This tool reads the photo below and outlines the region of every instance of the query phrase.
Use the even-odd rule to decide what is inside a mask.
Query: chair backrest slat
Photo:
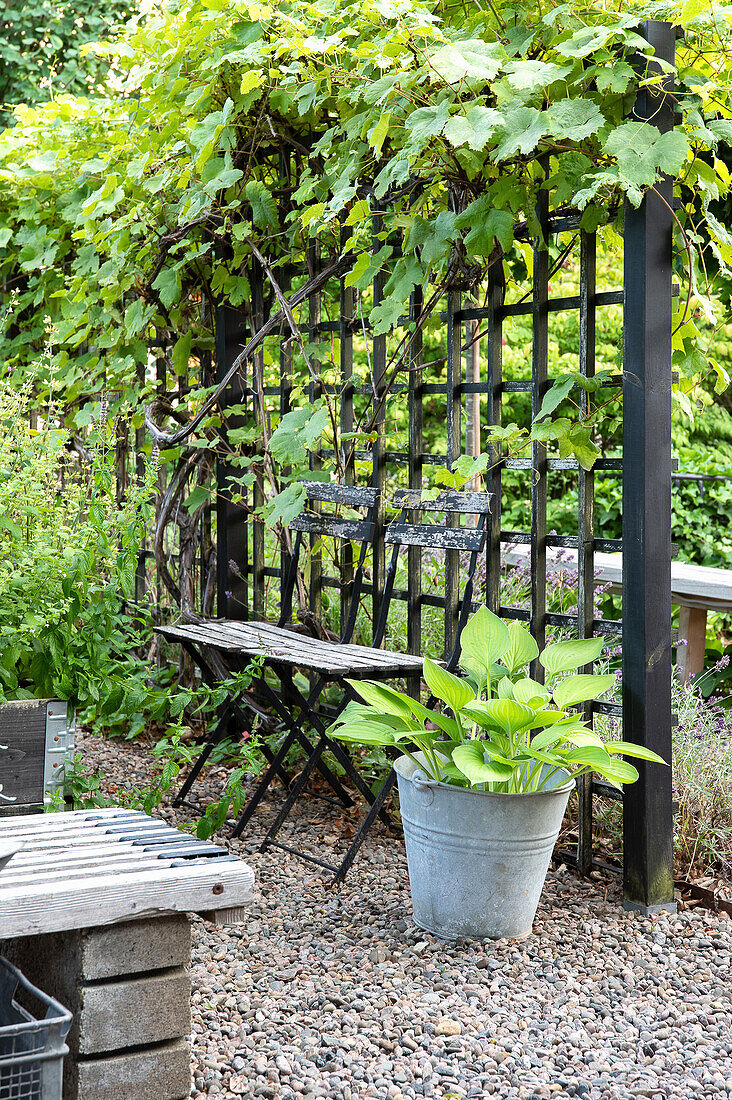
[[[289,527],[294,530],[312,534],[351,540],[361,542],[373,540],[374,524],[366,520],[352,520],[314,513],[301,513],[290,522]]]
[[[305,489],[307,500],[339,504],[355,508],[372,508],[376,503],[379,493],[378,488],[351,486],[328,482],[305,481],[301,483]]]
[[[385,543],[393,545],[419,546],[425,548],[479,552],[484,548],[486,537],[485,528],[450,528],[435,524],[392,523],[385,529]]]
[[[441,512],[482,514],[490,513],[492,494],[477,492],[447,491],[441,492],[435,499],[422,499],[422,492],[417,489],[399,489],[394,492],[393,503],[399,507],[408,509]]]

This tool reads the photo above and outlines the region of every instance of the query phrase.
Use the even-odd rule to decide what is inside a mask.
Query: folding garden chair
[[[355,694],[344,678],[392,679],[415,674],[415,662],[421,673],[422,660],[379,649],[384,639],[401,550],[408,546],[468,552],[470,556],[463,595],[458,604],[458,619],[454,646],[447,662],[448,669],[456,669],[460,654],[460,637],[471,608],[475,573],[478,557],[485,547],[491,495],[482,493],[443,492],[435,499],[425,499],[418,490],[399,490],[394,495],[394,503],[403,508],[399,520],[390,524],[385,530],[385,543],[393,547],[371,648],[348,646],[354,653],[353,663],[347,674],[331,672],[327,679],[339,682],[344,692],[339,712]],[[337,750],[333,740],[327,737],[324,721],[312,708],[311,701],[300,698],[318,739],[297,781],[290,789],[286,799],[260,847],[260,851],[275,846],[334,872],[333,884],[343,880],[376,817],[383,816],[384,803],[395,782],[395,773],[392,769],[376,795],[368,794],[369,810],[341,863],[336,865],[295,849],[275,839],[307,784],[313,770],[322,764],[325,752]],[[441,512],[449,517],[449,526],[409,522],[410,515],[421,511]],[[471,514],[477,517],[476,527],[455,527],[460,514]],[[248,819],[245,810],[232,835],[239,835]],[[356,605],[354,601],[349,618],[351,630],[355,621]],[[323,674],[316,689],[318,695],[327,680]],[[269,769],[273,775],[278,759]],[[356,602],[359,594],[356,589],[353,596]],[[362,550],[360,566],[365,558]]]
[[[279,623],[243,622],[223,619],[156,628],[163,637],[180,643],[198,664],[206,681],[213,684],[222,680],[228,671],[247,668],[254,656],[262,661],[263,673],[255,680],[258,698],[280,718],[287,733],[276,755],[263,745],[268,765],[236,824],[234,836],[242,832],[275,776],[288,788],[290,782],[284,767],[286,756],[296,742],[310,758],[314,747],[305,730],[312,725],[322,737],[323,728],[315,707],[326,685],[353,675],[384,677],[416,676],[421,672],[421,659],[407,654],[387,652],[378,648],[382,636],[375,639],[375,648],[351,645],[362,586],[365,560],[374,535],[374,513],[378,498],[378,489],[313,482],[304,482],[308,502],[329,503],[366,511],[365,519],[354,520],[307,510],[290,523],[296,535],[283,594]],[[303,539],[307,535],[358,543],[362,546],[345,601],[348,607],[339,643],[307,636],[285,627],[291,616],[292,602]],[[258,709],[250,697],[230,695],[198,759],[188,774],[175,800],[182,804],[216,744],[227,736],[232,715],[246,723],[245,710]],[[346,749],[326,738],[328,748],[356,788],[370,802],[375,797],[354,766]],[[341,805],[352,806],[354,802],[336,774],[320,757],[315,764]],[[298,669],[309,673],[316,679],[307,697],[297,687],[292,673]],[[279,678],[281,691],[275,691],[264,676],[264,669],[271,669]],[[379,813],[386,824],[391,823],[388,815],[381,807]],[[313,792],[331,802],[331,797]]]

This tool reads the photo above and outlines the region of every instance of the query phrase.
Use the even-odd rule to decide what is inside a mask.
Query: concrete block
[[[148,1048],[90,1060],[81,1059],[76,1063],[74,1075],[65,1085],[64,1100],[182,1100],[190,1096],[191,1082],[189,1045],[184,1039]]]
[[[0,948],[38,987],[55,997],[73,1013],[73,1024],[67,1040],[70,1050],[64,1066],[64,1100],[182,1100],[190,1092],[190,1057],[186,1037],[190,1030],[190,979],[184,967],[190,962],[190,928],[187,917],[176,915],[90,929],[7,940]]]
[[[80,987],[77,1005],[74,1009],[75,1021],[69,1046],[81,1055],[117,1051],[122,1049],[186,1036],[190,1030],[190,977],[182,968],[163,973],[129,978],[116,982],[109,981]]]
[[[190,924],[186,915],[177,915],[125,922],[116,925],[26,937],[6,942],[6,947],[23,972],[44,973],[49,966],[54,973],[53,979],[60,988],[55,972],[61,968],[66,974],[68,989],[81,981],[93,981],[188,965],[190,960],[191,942]]]
[[[117,925],[86,930],[82,933],[80,978],[87,981],[189,965],[191,950],[191,930],[188,918],[184,914],[139,921],[125,922]]]

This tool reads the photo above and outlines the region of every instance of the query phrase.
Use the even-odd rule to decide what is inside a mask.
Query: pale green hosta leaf
[[[603,640],[599,638],[564,641],[550,644],[544,649],[539,658],[541,664],[551,676],[589,664],[598,658],[603,648]]]
[[[580,726],[575,727],[555,727],[560,736],[562,741],[568,742],[580,748],[589,747],[606,748],[600,736],[592,730],[586,727]]]
[[[609,741],[605,743],[606,750],[611,754],[619,754],[662,764],[667,765],[666,761],[652,750],[633,743],[621,741]]]
[[[511,675],[527,665],[537,657],[539,653],[538,645],[528,630],[513,619],[507,624],[510,637],[510,645],[502,658]]]
[[[603,675],[579,675],[571,676],[564,680],[553,689],[554,702],[560,707],[566,707],[596,698],[610,689],[615,683],[615,674],[605,674]]]
[[[466,681],[456,676],[429,659],[424,658],[424,678],[432,694],[445,702],[456,712],[460,710],[465,703],[474,699],[476,694]]]
[[[513,767],[486,758],[484,743],[476,740],[470,740],[456,747],[453,753],[452,761],[473,785],[489,782],[504,782],[512,777]]]
[[[556,726],[552,724],[535,735],[531,739],[528,747],[536,751],[543,750],[560,742],[561,738],[561,732]]]
[[[412,718],[412,709],[408,700],[403,694],[378,682],[365,680],[357,680],[347,679],[346,681],[358,695],[379,712],[383,712],[405,718]]]
[[[581,767],[585,767],[597,772],[614,783],[627,783],[634,782],[638,777],[638,772],[634,767],[625,761],[616,758],[611,758],[605,748],[599,748],[595,746],[584,746],[560,753],[567,763]]]
[[[460,739],[460,732],[459,727],[455,719],[445,716],[434,710],[430,710],[418,701],[410,698],[409,704],[415,717],[419,718],[424,723],[429,722],[436,726],[451,738]]]
[[[543,707],[535,711],[534,717],[528,725],[527,729],[538,729],[552,725],[561,725],[565,714],[565,711],[550,709]],[[576,722],[576,718],[572,718],[572,723]]]
[[[491,665],[505,655],[511,645],[511,638],[506,624],[483,605],[468,620],[461,634],[461,654],[460,663],[463,668],[474,675],[481,686],[487,682]]]
[[[513,684],[513,698],[522,703],[538,707],[549,701],[550,695],[545,686],[530,678],[526,677]]]
[[[535,716],[535,712],[532,708],[508,698],[499,698],[467,704],[463,709],[463,713],[468,714],[470,718],[487,728],[495,728],[507,735],[514,733],[527,727]]]
[[[398,744],[398,738],[395,732],[376,722],[354,721],[353,724],[333,726],[327,731],[329,736],[341,740],[358,743],[387,746]]]
[[[509,677],[506,676],[498,681],[497,692],[498,697],[504,699],[510,699],[514,698],[514,691],[513,684]]]

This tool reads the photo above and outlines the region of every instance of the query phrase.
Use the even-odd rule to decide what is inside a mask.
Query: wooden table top
[[[0,846],[11,843],[19,850],[0,873],[0,939],[98,926],[178,912],[200,913],[225,924],[244,916],[235,912],[248,904],[253,896],[254,874],[251,868],[224,848],[197,839],[139,811],[116,808],[0,818]]]
[[[423,658],[407,654],[352,644],[340,644],[318,639],[265,622],[211,619],[199,624],[185,624],[157,627],[155,631],[171,641],[188,641],[197,645],[250,656],[263,656],[267,662],[275,666],[296,667],[339,678],[346,676],[355,677],[415,675],[422,672]]]

